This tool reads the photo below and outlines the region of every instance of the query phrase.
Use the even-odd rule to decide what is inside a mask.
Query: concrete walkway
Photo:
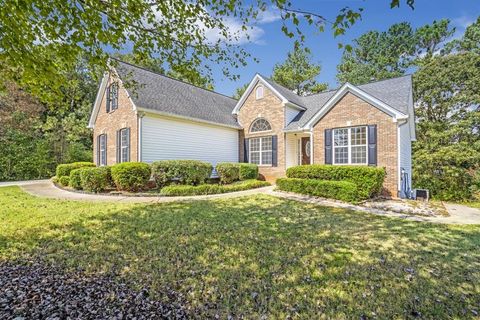
[[[445,207],[451,215],[447,217],[441,216],[425,216],[411,215],[350,204],[338,201],[319,198],[310,196],[278,191],[274,191],[274,186],[222,194],[197,196],[176,197],[146,196],[132,197],[134,196],[98,195],[86,194],[68,191],[58,188],[49,180],[34,181],[11,183],[7,185],[17,185],[21,186],[23,190],[30,194],[35,196],[66,200],[89,201],[101,201],[131,203],[159,203],[179,201],[216,199],[221,198],[229,198],[260,194],[266,194],[286,199],[326,206],[354,210],[384,216],[400,218],[414,221],[438,223],[449,224],[480,224],[480,209],[473,208],[462,205],[445,203]],[[0,186],[4,186],[8,184],[0,184]]]
[[[0,187],[15,186],[21,186],[33,184],[36,184],[51,181],[47,179],[48,180],[36,180],[20,181],[16,181],[0,182]]]

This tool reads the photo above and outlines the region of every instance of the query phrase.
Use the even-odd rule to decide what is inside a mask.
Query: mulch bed
[[[112,276],[91,277],[80,271],[65,273],[60,269],[40,262],[26,263],[0,262],[0,319],[157,319],[161,318],[176,319],[184,319],[188,318],[185,308],[179,304],[169,304],[149,298],[148,290],[134,291],[124,283],[120,282]],[[169,292],[168,295],[173,301],[177,301],[175,292]]]

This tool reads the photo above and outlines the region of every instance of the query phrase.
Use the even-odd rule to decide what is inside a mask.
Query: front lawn
[[[49,200],[32,197],[15,187],[0,188],[0,260],[15,261],[38,257],[67,271],[80,268],[89,274],[109,273],[137,288],[149,286],[152,296],[167,303],[172,298],[167,292],[179,292],[191,313],[198,317],[229,316],[251,318],[318,318],[475,318],[480,312],[480,226],[448,226],[393,219],[340,209],[334,209],[262,195],[220,200],[141,205],[114,203],[87,203]]]

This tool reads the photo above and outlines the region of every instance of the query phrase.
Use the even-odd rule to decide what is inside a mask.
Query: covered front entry
[[[307,164],[311,164],[312,162],[311,156],[313,152],[312,151],[312,146],[311,137],[309,133],[300,132],[298,133],[286,133],[286,168],[298,165]]]

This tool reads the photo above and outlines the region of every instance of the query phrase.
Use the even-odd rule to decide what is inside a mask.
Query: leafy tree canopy
[[[203,76],[210,76],[209,62],[221,65],[225,75],[235,79],[236,75],[230,71],[247,64],[250,54],[235,43],[249,30],[262,11],[272,8],[279,11],[283,20],[282,30],[289,37],[304,41],[304,34],[301,30],[307,25],[321,32],[328,26],[336,36],[342,34],[361,17],[362,9],[343,8],[335,19],[329,20],[320,13],[303,11],[284,0],[200,0],[194,1],[172,0],[168,1],[126,0],[97,1],[91,0],[23,0],[4,0],[0,7],[0,60],[12,77],[21,73],[22,85],[30,87],[38,95],[47,100],[52,97],[45,89],[58,93],[65,82],[65,74],[74,69],[79,56],[85,57],[90,70],[93,66],[105,69],[108,58],[107,52],[123,50],[131,45],[133,54],[144,59],[158,58],[168,66],[174,66],[194,73],[201,69]],[[228,19],[236,19],[240,22],[240,32],[230,30],[227,23]],[[207,36],[210,31],[219,35],[217,40],[210,40]],[[390,2],[392,7],[400,6],[400,0],[384,0]],[[193,81],[198,76],[181,75]],[[406,0],[407,4],[413,8],[414,0]]]
[[[328,88],[328,84],[324,83],[318,83],[315,78],[321,73],[321,65],[313,62],[312,61],[310,50],[296,45],[292,51],[288,53],[287,58],[283,63],[277,64],[274,67],[272,75],[272,79],[279,84],[293,91],[299,95],[305,95],[324,91]]]

